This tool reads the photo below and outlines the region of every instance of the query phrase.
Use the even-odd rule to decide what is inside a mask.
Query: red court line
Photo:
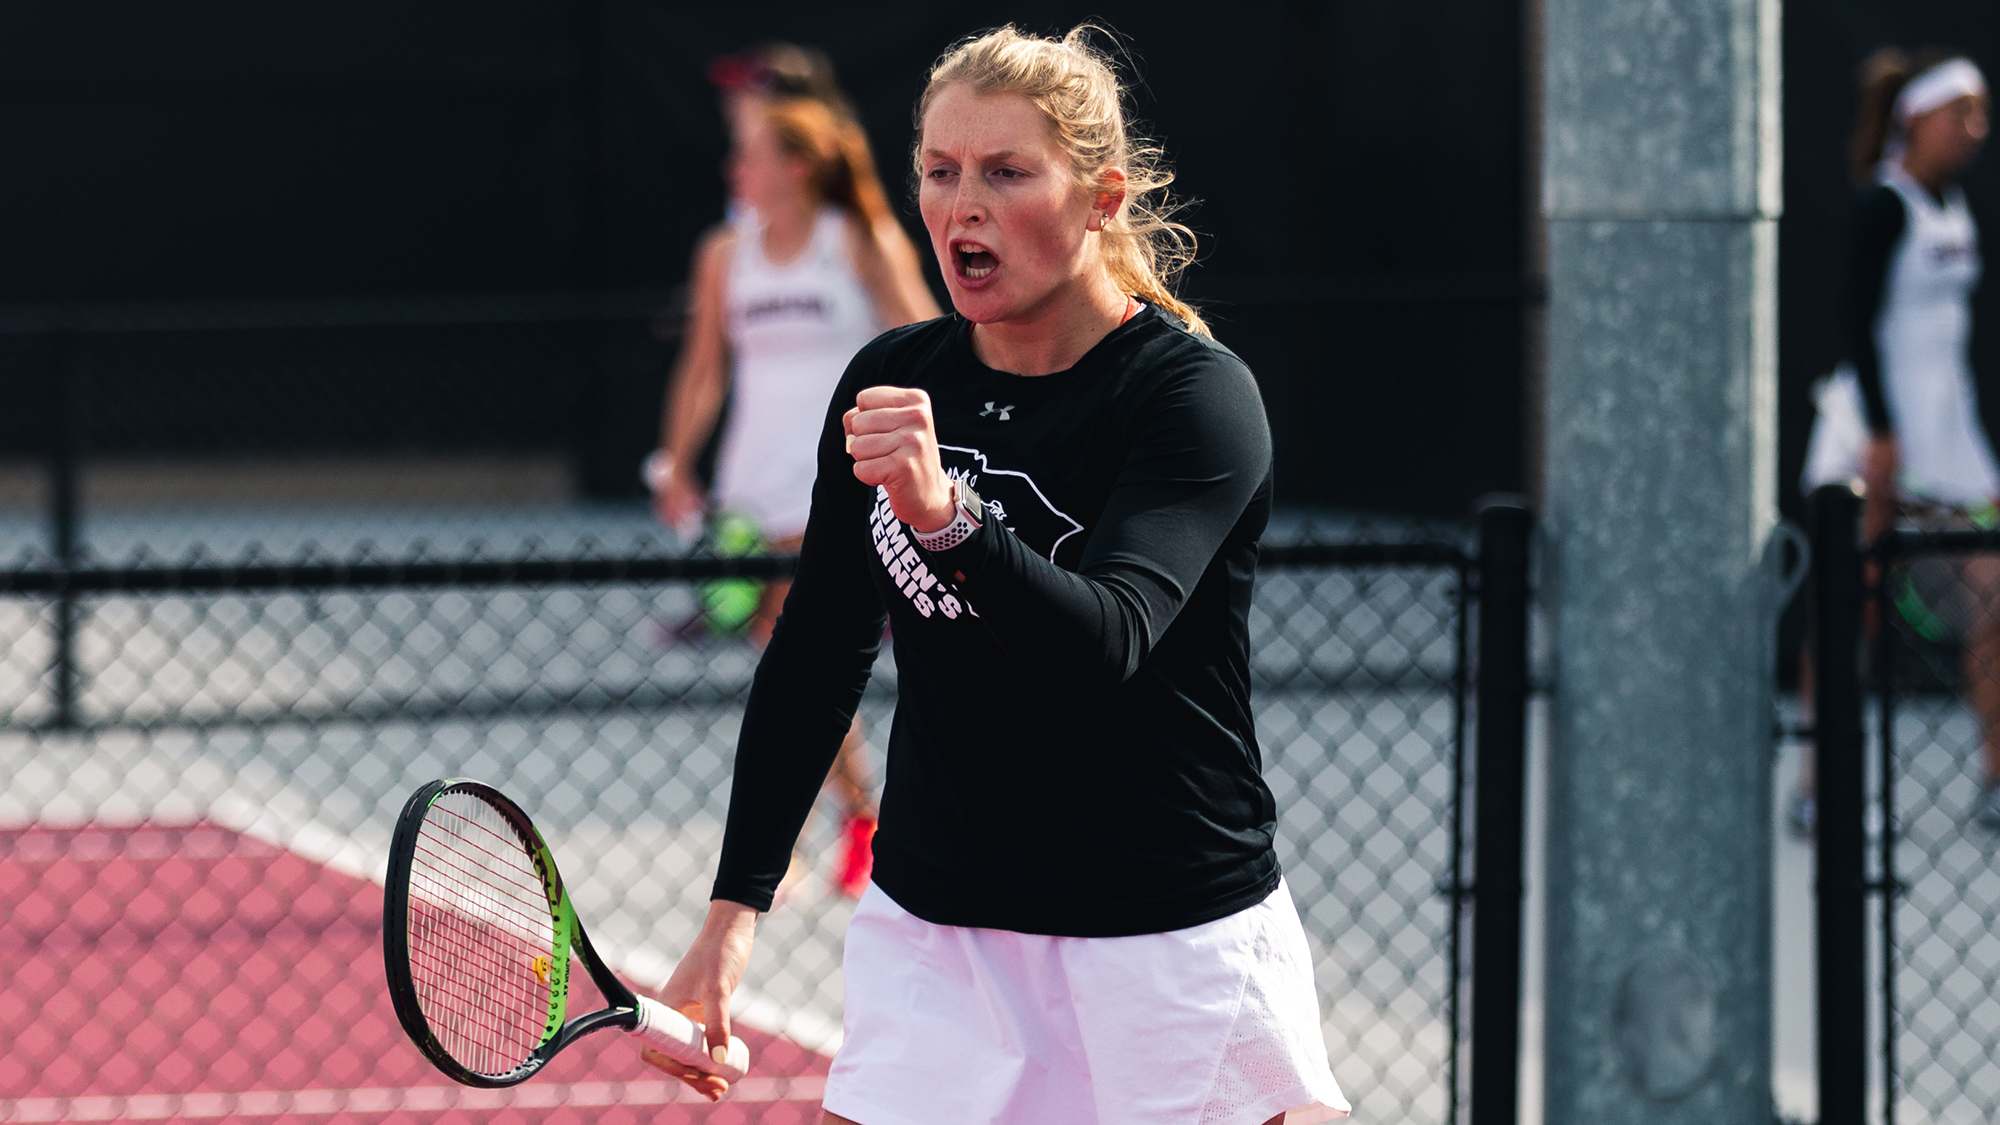
[[[718,1108],[669,1100],[672,1087],[637,1060],[631,1040],[612,1032],[595,1035],[558,1057],[540,1077],[502,1097],[456,1086],[432,1069],[401,1032],[383,985],[380,939],[381,888],[218,826],[194,825],[0,831],[0,1018],[14,1040],[0,1055],[0,1122],[86,1120],[295,1121],[324,1125],[407,1125],[421,1118],[473,1122],[574,1120],[654,1122],[814,1122],[827,1059],[791,1043],[745,1029],[761,1084]]]

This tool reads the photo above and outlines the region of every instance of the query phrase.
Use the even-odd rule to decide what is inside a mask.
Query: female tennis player
[[[1978,404],[1970,361],[1971,296],[1983,270],[1979,231],[1957,178],[1978,155],[1988,131],[1988,93],[1981,71],[1964,56],[1944,55],[1916,67],[1900,50],[1879,51],[1864,64],[1862,107],[1853,149],[1855,176],[1868,184],[1850,227],[1848,292],[1842,319],[1846,363],[1823,387],[1803,485],[1865,480],[1864,533],[1869,542],[1893,524],[1927,529],[2000,527],[2000,468]],[[1962,641],[1966,693],[1981,722],[1984,785],[1973,817],[1986,827],[2000,832],[2000,555],[1923,558],[1908,568],[1897,602],[1911,626],[1940,640],[1950,635]],[[1813,821],[1811,761],[1808,756],[1790,817],[1796,829],[1809,832]]]
[[[673,377],[654,476],[662,518],[678,527],[700,518],[708,506],[748,519],[768,547],[792,550],[805,528],[814,471],[813,450],[824,400],[857,350],[882,329],[936,316],[915,252],[890,212],[860,129],[823,102],[807,98],[738,99],[744,107],[731,113],[730,185],[740,216],[708,234],[696,252],[690,325]],[[692,461],[714,431],[725,392],[735,392],[711,498],[692,471]],[[749,627],[754,638],[765,639],[783,598],[784,584],[772,584]]]
[[[957,46],[935,66],[919,106],[918,201],[958,315],[885,333],[854,358],[826,414],[800,568],[747,705],[718,877],[707,923],[665,989],[664,1000],[706,1021],[712,1045],[728,1033],[727,1007],[796,835],[858,702],[888,616],[901,680],[873,878],[846,934],[844,1040],[827,1082],[825,1121],[877,1125],[959,1122],[1230,1125],[1331,1120],[1348,1109],[1328,1067],[1307,943],[1274,854],[1275,801],[1261,778],[1249,698],[1247,619],[1258,546],[1271,506],[1272,446],[1254,378],[1168,286],[1190,249],[1185,229],[1167,219],[1158,151],[1127,131],[1118,78],[1081,28],[1053,41],[1002,29]]]
[[[917,253],[891,214],[860,128],[820,98],[758,96],[727,88],[733,144],[728,167],[739,216],[707,236],[695,255],[693,313],[668,399],[661,450],[654,472],[661,518],[681,527],[708,516],[713,546],[729,553],[796,551],[806,524],[816,466],[814,453],[825,402],[854,353],[883,329],[938,315],[922,276]],[[830,787],[846,813],[835,885],[858,896],[867,882],[876,814],[858,719],[852,726]],[[735,580],[703,588],[703,622],[714,632],[744,631],[756,645],[766,643],[789,584]],[[691,466],[715,428],[725,392],[733,386],[732,404],[710,498]],[[795,856],[787,888],[802,880],[807,864]]]

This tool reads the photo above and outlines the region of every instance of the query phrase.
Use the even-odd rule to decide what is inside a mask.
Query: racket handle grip
[[[645,996],[637,996],[636,1020],[631,1033],[676,1061],[733,1083],[742,1079],[748,1071],[749,1050],[742,1039],[732,1036],[728,1043],[726,1061],[718,1062],[709,1055],[705,1040],[705,1028],[675,1010]]]

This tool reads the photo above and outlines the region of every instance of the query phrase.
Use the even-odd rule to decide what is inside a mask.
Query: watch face
[[[985,521],[986,516],[984,503],[977,493],[961,480],[957,483],[959,500],[975,523],[981,523]]]

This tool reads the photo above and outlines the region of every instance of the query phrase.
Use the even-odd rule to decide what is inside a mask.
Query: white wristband
[[[673,477],[673,466],[661,450],[655,450],[646,457],[641,469],[641,479],[652,493],[657,494],[664,492]]]
[[[927,551],[938,552],[948,550],[965,542],[978,530],[979,526],[971,521],[963,507],[955,508],[953,520],[943,528],[931,533],[918,532],[912,529],[912,534],[919,545]]]

